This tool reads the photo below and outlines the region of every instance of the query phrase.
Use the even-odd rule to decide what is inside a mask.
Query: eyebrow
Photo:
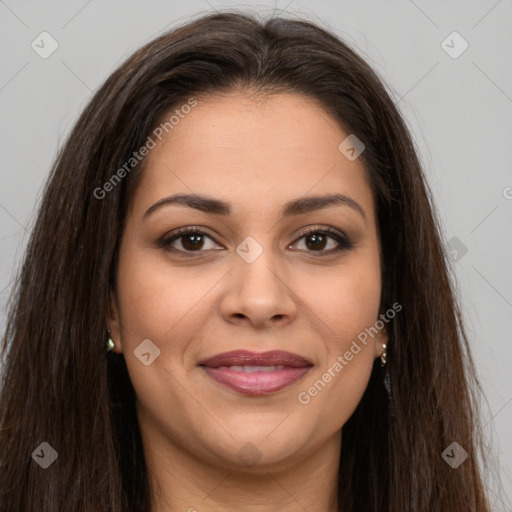
[[[325,195],[304,197],[290,201],[285,204],[281,212],[281,218],[308,213],[326,208],[332,206],[336,206],[345,205],[360,213],[366,223],[367,219],[364,210],[357,201],[345,195],[336,193]],[[193,194],[178,194],[163,198],[150,206],[143,216],[144,219],[157,210],[165,206],[176,204],[196,209],[208,214],[228,216],[231,212],[231,204],[217,199],[201,195]]]

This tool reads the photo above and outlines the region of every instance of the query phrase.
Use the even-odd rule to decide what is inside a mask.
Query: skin
[[[236,92],[220,96],[197,98],[198,103],[148,155],[147,166],[130,206],[120,248],[117,296],[112,295],[109,323],[117,353],[123,353],[136,394],[136,404],[156,512],[171,511],[335,511],[328,500],[335,491],[343,426],[356,408],[367,386],[374,360],[381,355],[388,338],[384,329],[371,339],[308,404],[300,404],[297,394],[308,390],[349,348],[359,334],[378,320],[381,285],[379,242],[373,199],[361,157],[350,162],[337,147],[349,135],[321,107],[302,95],[283,93],[258,99]],[[315,364],[307,374],[287,388],[266,396],[245,396],[214,381],[197,365],[200,360],[235,348],[254,351],[285,350],[301,355]],[[278,213],[288,200],[337,192],[350,197],[362,207],[366,218],[346,204],[281,219]],[[143,219],[144,212],[160,199],[178,193],[196,193],[231,202],[233,212],[228,216],[213,215],[181,205],[166,205]],[[355,243],[352,248],[321,257],[339,245],[332,237],[317,249],[301,235],[305,227],[330,228],[344,232]],[[197,226],[207,234],[199,248],[182,255],[190,246],[183,236],[171,243],[177,252],[158,246],[158,239],[180,227]],[[264,251],[252,264],[237,255],[236,247],[250,235]],[[161,354],[147,367],[133,352],[145,338],[159,348]],[[251,464],[237,456],[246,443],[250,443]]]

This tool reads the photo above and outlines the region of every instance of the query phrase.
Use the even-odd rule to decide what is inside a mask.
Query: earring
[[[109,330],[107,335],[107,339],[105,343],[105,347],[107,352],[108,352],[112,351],[115,347],[115,343],[110,336],[110,330]]]
[[[381,367],[384,367],[386,364],[387,352],[386,347],[387,349],[387,345],[385,344],[383,344],[384,351],[382,355],[380,357],[381,363]]]

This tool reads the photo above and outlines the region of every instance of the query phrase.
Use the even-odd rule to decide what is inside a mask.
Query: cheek
[[[181,330],[189,323],[181,321],[193,311],[194,306],[205,292],[194,284],[193,273],[173,270],[169,266],[157,261],[149,253],[142,251],[138,253],[134,251],[119,262],[118,290],[121,307],[120,318],[124,334],[123,342],[131,345],[139,338],[150,338],[161,343],[171,335],[175,340],[175,334]]]
[[[321,320],[318,324],[319,335],[323,340],[324,349],[318,369],[312,377],[307,380],[301,388],[298,400],[308,416],[322,419],[323,425],[318,424],[319,429],[328,432],[333,432],[340,428],[352,414],[360,401],[368,383],[374,362],[374,340],[367,333],[377,320],[380,302],[381,285],[379,261],[369,252],[366,257],[356,258],[323,279],[310,279],[310,298],[309,305],[315,317]]]
[[[167,415],[179,405],[183,406],[183,401],[189,396],[181,397],[170,390],[181,390],[180,382],[184,382],[185,376],[183,365],[183,358],[188,342],[203,323],[198,317],[194,308],[205,292],[193,286],[189,278],[194,274],[172,270],[169,265],[156,259],[150,252],[127,247],[119,261],[118,276],[119,316],[121,328],[122,347],[128,371],[139,402],[139,406],[151,411],[151,415],[155,417]],[[155,351],[152,345],[148,344],[151,364],[146,366],[137,356],[143,352],[139,349],[143,340],[150,339],[160,352]],[[159,354],[154,359],[153,354]]]
[[[347,343],[356,338],[361,331],[370,326],[377,320],[380,302],[381,288],[381,283],[379,262],[373,252],[367,252],[346,260],[343,264],[332,268],[327,272],[320,272],[315,275],[310,275],[302,280],[304,287],[301,295],[307,298],[308,309],[320,320],[319,325],[327,340],[339,350],[343,350]]]

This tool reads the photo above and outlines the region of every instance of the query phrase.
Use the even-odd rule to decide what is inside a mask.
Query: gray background
[[[60,144],[95,90],[126,56],[161,32],[192,17],[218,9],[235,7],[270,14],[274,9],[310,19],[340,35],[369,61],[389,86],[414,135],[442,219],[444,240],[453,251],[453,266],[468,328],[471,346],[489,406],[484,404],[484,433],[498,455],[504,490],[499,491],[492,477],[487,485],[497,510],[510,510],[512,487],[512,409],[511,363],[512,299],[512,241],[510,225],[512,209],[511,139],[512,135],[512,35],[512,0],[450,1],[401,0],[381,2],[283,0],[251,3],[190,0],[186,2],[82,1],[0,1],[1,70],[0,75],[1,140],[0,165],[0,308],[4,309],[13,277],[27,241],[41,188]],[[44,30],[60,45],[54,53],[44,60],[30,46]],[[441,44],[454,31],[458,31],[470,46],[457,58],[450,57]],[[457,53],[463,46],[452,35],[445,42]],[[0,314],[0,331],[5,328],[5,311]]]

